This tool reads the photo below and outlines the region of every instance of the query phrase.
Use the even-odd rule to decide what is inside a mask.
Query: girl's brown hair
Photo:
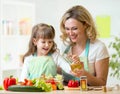
[[[23,57],[23,61],[24,63],[24,59],[26,56],[33,55],[36,51],[37,53],[37,47],[34,45],[33,40],[34,39],[39,40],[39,38],[48,39],[54,39],[55,35],[55,28],[54,30],[53,26],[45,24],[46,23],[41,23],[36,25],[32,28],[32,32],[31,37],[29,42],[29,46],[28,50]],[[53,47],[51,49],[49,53],[53,53],[55,50],[56,52],[57,46],[56,44],[53,40]]]

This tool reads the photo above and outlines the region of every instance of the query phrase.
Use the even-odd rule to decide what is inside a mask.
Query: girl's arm
[[[60,71],[61,71],[61,69],[65,71],[67,73],[71,73],[71,68],[69,63],[57,52],[56,51],[53,55],[53,58],[56,64]]]
[[[24,79],[28,77],[28,70],[29,58],[25,58],[24,62],[21,73],[19,81],[24,81]]]

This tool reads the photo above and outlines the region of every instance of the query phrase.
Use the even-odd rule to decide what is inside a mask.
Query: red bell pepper
[[[79,86],[79,82],[76,80],[69,80],[68,85],[68,87],[78,87]]]
[[[9,76],[11,77],[6,77],[3,82],[3,86],[5,90],[8,90],[8,87],[12,85],[16,85],[16,78],[13,78],[13,76]]]

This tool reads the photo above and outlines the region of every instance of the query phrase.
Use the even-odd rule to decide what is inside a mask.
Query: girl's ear
[[[32,41],[34,45],[36,45],[36,41],[37,42],[35,38],[34,37]]]

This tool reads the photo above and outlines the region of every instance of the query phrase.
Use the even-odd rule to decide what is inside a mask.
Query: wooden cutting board
[[[64,86],[64,89],[67,90],[80,90],[80,87],[72,87]]]

